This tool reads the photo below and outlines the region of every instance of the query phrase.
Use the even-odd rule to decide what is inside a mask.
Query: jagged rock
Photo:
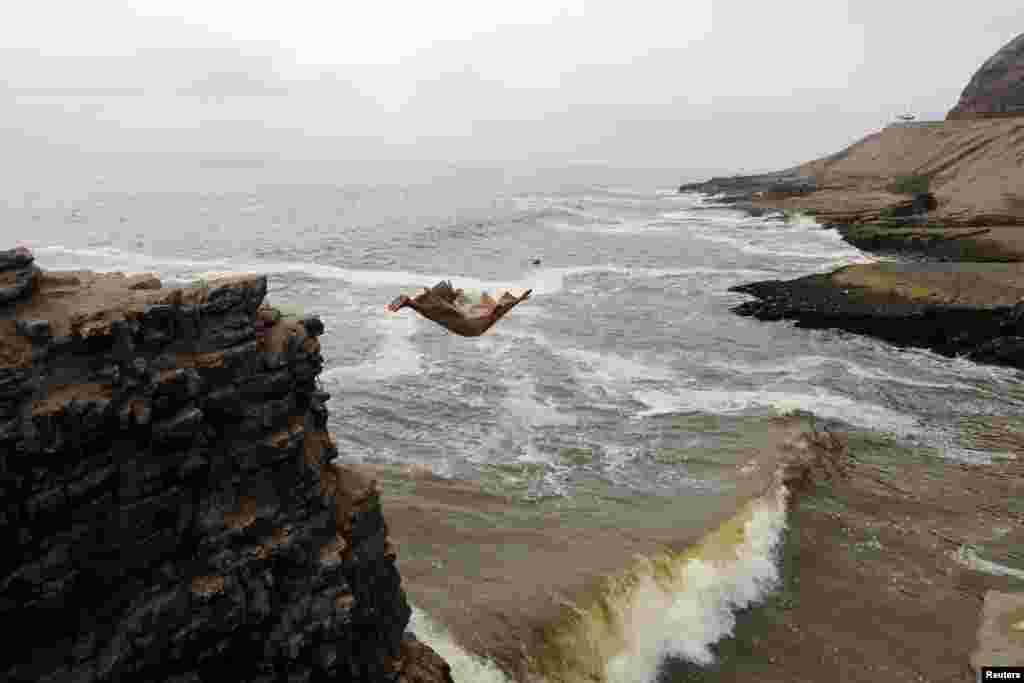
[[[34,257],[27,249],[21,248],[14,248],[16,249],[0,250],[0,273],[12,270],[23,268],[33,263]]]
[[[982,344],[975,350],[970,353],[969,358],[974,361],[996,363],[1014,366],[1020,368],[1024,368],[1024,336],[1007,336],[997,338]]]
[[[322,335],[324,331],[324,326],[322,320],[318,317],[312,316],[304,318],[300,321],[309,336],[314,337]]]
[[[794,320],[797,327],[820,329],[837,329],[882,339],[899,346],[925,348],[946,356],[967,355],[972,359],[1024,368],[1024,336],[1007,336],[1006,331],[1019,329],[1014,307],[984,308],[937,303],[890,295],[875,295],[838,285],[832,279],[832,274],[817,274],[786,281],[762,281],[731,287],[730,291],[749,294],[757,298],[734,306],[732,312],[765,321]]]
[[[47,340],[50,336],[50,328],[49,321],[45,320],[18,320],[16,326],[18,333],[33,340],[40,341]]]
[[[30,264],[0,273],[0,305],[10,304],[29,297],[32,292],[33,285],[40,272],[37,267]]]
[[[267,288],[267,279],[264,275],[255,279],[255,287],[246,287],[235,284],[223,286],[211,291],[206,301],[200,307],[203,315],[222,314],[237,308],[243,309],[251,315],[255,314],[266,294]]]
[[[198,333],[202,340],[205,348],[212,350],[219,350],[228,348],[253,339],[256,335],[256,331],[253,317],[244,311],[236,311],[217,317],[204,316],[201,320]]]
[[[735,203],[749,201],[759,196],[770,195],[774,198],[806,194],[814,191],[818,188],[814,178],[802,174],[796,169],[788,169],[782,171],[756,175],[713,178],[707,181],[681,185],[678,192],[698,192],[716,196],[715,201],[719,203]]]
[[[213,680],[377,683],[391,678],[387,662],[410,649],[401,640],[409,615],[377,495],[358,495],[349,519],[337,520],[337,506],[321,493],[321,468],[306,457],[317,446],[323,463],[337,455],[332,444],[313,431],[325,429],[327,393],[318,391],[313,380],[323,363],[318,346],[305,343],[324,331],[318,318],[304,318],[294,341],[278,353],[262,352],[251,327],[266,290],[266,278],[248,278],[217,287],[203,305],[155,303],[175,298],[143,299],[136,315],[110,324],[110,336],[86,340],[68,333],[65,321],[26,317],[16,322],[17,334],[44,350],[28,366],[0,368],[0,535],[21,552],[0,554],[0,625],[25,644],[0,658],[0,679],[15,681],[143,683],[160,679],[196,683]],[[452,683],[442,660],[418,643],[404,672],[425,671],[422,683]],[[322,562],[322,548],[340,536],[348,553],[336,562]],[[32,261],[0,251],[0,267],[23,268]],[[118,285],[144,296],[161,290],[137,289],[135,280],[123,277]]]
[[[203,412],[197,407],[187,407],[172,417],[153,424],[153,438],[157,441],[164,441],[183,438],[188,439],[193,437],[203,417]]]
[[[1024,115],[1024,33],[1012,40],[987,60],[973,76],[963,91],[958,102],[948,114],[946,119],[964,119],[1006,115]]]

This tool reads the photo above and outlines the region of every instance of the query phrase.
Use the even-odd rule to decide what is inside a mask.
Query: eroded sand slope
[[[886,189],[900,176],[924,175],[931,179],[930,188],[940,203],[931,219],[951,225],[991,225],[1024,224],[1024,117],[987,120],[958,120],[925,124],[895,125],[870,135],[837,154],[807,163],[799,167],[803,174],[814,177],[821,189],[808,195],[770,202],[774,207],[784,203],[786,208],[814,209],[826,215],[831,214],[876,210],[906,199],[905,195],[893,194]]]

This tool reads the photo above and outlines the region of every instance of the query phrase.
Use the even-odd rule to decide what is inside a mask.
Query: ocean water
[[[459,682],[508,680],[494,661],[520,646],[516,623],[548,626],[545,665],[565,680],[653,681],[667,655],[707,667],[714,660],[710,645],[730,635],[734,610],[759,602],[777,579],[777,546],[786,522],[781,488],[717,518],[734,483],[724,472],[763,446],[766,420],[795,410],[852,430],[872,430],[948,459],[983,463],[1008,454],[978,448],[963,430],[989,416],[1024,417],[1018,373],[830,331],[800,330],[785,322],[763,323],[728,312],[746,297],[726,291],[735,284],[825,271],[866,256],[809,220],[746,216],[703,197],[675,194],[673,173],[596,174],[580,169],[540,173],[412,166],[399,173],[342,171],[326,165],[217,170],[181,164],[147,176],[114,165],[49,183],[43,176],[6,190],[0,216],[5,243],[28,242],[43,268],[152,271],[168,282],[189,282],[214,272],[257,272],[269,275],[270,301],[320,315],[328,331],[322,340],[331,422],[344,461],[382,467],[387,515],[391,490],[399,520],[402,496],[416,493],[399,466],[470,483],[484,502],[500,496],[513,506],[487,514],[451,507],[467,520],[442,542],[420,537],[398,560],[415,610],[411,628],[447,657]],[[458,338],[406,310],[392,315],[383,308],[397,293],[442,280],[473,290],[533,289],[532,297],[480,339]],[[571,528],[600,546],[612,534],[635,529],[636,554],[590,561],[582,540],[539,533],[545,526]],[[562,591],[576,618],[549,626],[542,597],[512,608],[507,596],[529,589],[541,596]],[[433,566],[473,587],[469,621],[451,611],[457,588],[430,578]],[[527,573],[532,557],[558,558],[558,542],[579,572]],[[474,532],[513,535],[500,554],[485,558],[472,551]],[[573,580],[604,576],[602,594],[584,604]],[[676,546],[668,555],[646,548]]]

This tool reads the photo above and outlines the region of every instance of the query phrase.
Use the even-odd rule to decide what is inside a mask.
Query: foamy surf
[[[960,565],[973,570],[990,574],[996,576],[1006,576],[1024,580],[1024,570],[1018,569],[984,559],[980,557],[974,548],[967,546],[961,546],[955,551],[950,551],[949,556]]]
[[[445,628],[431,619],[425,612],[412,604],[412,613],[407,629],[415,634],[417,638],[438,653],[451,667],[451,674],[455,683],[514,683],[495,665],[486,659],[473,655],[459,646]]]
[[[379,331],[380,342],[374,357],[356,365],[333,368],[321,373],[320,378],[324,381],[364,381],[375,382],[418,373],[424,356],[417,350],[410,339],[417,329],[417,321],[411,316],[388,316],[381,318],[371,318],[373,324]]]
[[[753,376],[768,375],[778,375],[793,379],[807,380],[827,372],[830,367],[837,367],[851,376],[872,381],[892,383],[925,388],[950,389],[973,389],[969,385],[958,382],[931,382],[918,379],[923,373],[920,369],[916,369],[915,378],[870,369],[856,362],[836,357],[809,355],[795,357],[780,363],[775,362],[751,363],[733,359],[729,360],[710,359],[703,362],[706,366],[736,374]]]
[[[658,581],[657,565],[653,562],[647,563],[627,611],[627,651],[609,659],[607,680],[611,683],[654,682],[662,660],[669,656],[682,658],[707,666],[715,661],[710,646],[733,633],[736,621],[735,612],[762,600],[779,582],[779,569],[775,553],[786,525],[787,490],[780,485],[774,493],[753,502],[739,517],[744,518],[742,540],[730,549],[733,538],[732,522],[726,524],[691,552],[665,559],[676,571],[670,573],[671,579]],[[721,551],[728,559],[722,560],[717,556]],[[665,608],[658,609],[659,601]]]
[[[542,653],[527,653],[526,683],[654,683],[665,658],[681,658],[706,667],[714,662],[711,645],[732,635],[736,621],[735,612],[762,601],[778,584],[779,570],[776,551],[786,527],[787,490],[781,484],[762,497],[749,502],[733,517],[686,551],[639,558],[632,568],[618,576],[607,579],[603,590],[590,605],[571,605],[571,617],[551,630]],[[450,663],[455,683],[511,683],[511,679],[495,664],[464,649],[443,626],[415,606],[408,629]]]
[[[531,271],[528,276],[510,280],[487,280],[456,273],[433,273],[393,270],[371,270],[353,269],[307,261],[282,262],[251,260],[243,262],[228,259],[190,260],[160,257],[142,253],[128,252],[112,248],[70,248],[57,245],[39,248],[34,251],[63,255],[66,267],[85,267],[100,272],[145,266],[147,270],[157,271],[162,277],[186,280],[199,278],[210,272],[225,274],[249,273],[266,274],[299,274],[319,279],[346,281],[355,286],[371,289],[389,287],[397,288],[430,286],[441,280],[450,280],[460,287],[477,290],[522,292],[532,288],[534,296],[558,293],[564,289],[566,278],[574,274],[612,269],[612,266],[541,268]]]
[[[650,390],[632,392],[635,399],[649,406],[647,410],[636,413],[636,419],[674,413],[702,412],[718,414],[737,414],[751,409],[768,408],[780,414],[786,414],[797,410],[815,414],[821,417],[839,420],[856,426],[887,431],[902,436],[919,433],[921,424],[918,419],[883,407],[858,401],[822,390],[812,394],[766,391],[693,390],[679,394]]]
[[[714,663],[711,645],[732,635],[736,620],[734,612],[761,601],[779,582],[779,570],[775,551],[786,525],[787,490],[782,486],[745,506],[736,515],[697,544],[683,552],[638,559],[634,567],[622,575],[608,580],[605,592],[591,605],[574,607],[574,616],[556,630],[547,655],[532,662],[542,673],[534,680],[549,683],[580,683],[596,681],[611,683],[654,683],[663,662],[669,657],[682,658],[703,666]]]

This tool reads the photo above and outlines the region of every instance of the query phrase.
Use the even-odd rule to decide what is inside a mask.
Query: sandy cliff
[[[5,551],[0,558],[0,624],[21,643],[0,655],[0,678],[6,681],[354,681],[452,682],[444,661],[404,631],[410,615],[374,482],[329,462],[337,453],[326,429],[328,394],[318,390],[320,320],[283,317],[263,301],[268,286],[264,277],[243,276],[212,282],[201,288],[163,288],[156,277],[42,272],[27,252],[0,251],[0,533]]]
[[[725,200],[758,210],[785,209],[812,211],[824,222],[847,225],[879,222],[893,223],[895,218],[903,218],[902,224],[936,228],[1024,226],[1024,34],[998,51],[975,74],[946,121],[898,123],[871,134],[835,154],[775,173],[717,179],[683,186],[679,190],[724,195]],[[1004,233],[998,237],[1017,258],[1024,256],[1024,245],[1018,236]],[[910,195],[927,191],[933,196],[926,211],[906,206]]]
[[[881,210],[907,200],[906,195],[895,192],[894,184],[901,178],[920,176],[928,178],[929,190],[937,199],[937,207],[928,217],[928,223],[945,226],[1024,225],[1024,117],[983,120],[959,120],[917,125],[894,125],[869,136],[836,155],[804,164],[798,168],[803,175],[815,179],[817,192],[776,202],[786,208],[811,209],[827,221],[854,222],[877,219]]]

